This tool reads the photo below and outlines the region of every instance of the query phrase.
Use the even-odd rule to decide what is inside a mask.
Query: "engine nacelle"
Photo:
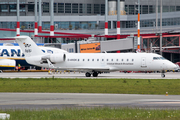
[[[55,63],[62,62],[66,60],[66,54],[62,53],[58,53],[58,54],[45,55],[41,56],[36,56],[26,57],[26,61],[30,64],[37,65],[45,63],[47,63],[47,59],[54,64]]]
[[[54,63],[63,62],[66,60],[66,54],[62,53],[58,53],[60,54],[51,54],[50,57],[50,61]]]

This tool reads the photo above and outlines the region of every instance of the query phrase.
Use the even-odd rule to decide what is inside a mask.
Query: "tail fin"
[[[27,57],[39,55],[43,55],[44,54],[41,50],[32,39],[28,36],[18,36],[14,38],[16,39],[16,40],[22,50],[25,55],[25,57]]]

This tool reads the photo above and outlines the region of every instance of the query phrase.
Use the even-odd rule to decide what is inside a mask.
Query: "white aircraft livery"
[[[15,66],[19,66],[17,65],[19,64],[24,67],[28,68],[33,65],[27,63],[25,59],[25,55],[24,54],[19,46],[13,46],[9,44],[8,43],[8,47],[7,45],[3,46],[0,46],[0,70],[4,70],[15,69]],[[58,53],[60,51],[62,51],[62,49],[49,47],[39,47],[42,51],[43,52],[47,54],[51,54]],[[63,51],[65,52],[64,49]]]
[[[25,55],[25,58],[28,63],[31,64],[38,66],[54,69],[61,70],[65,70],[76,71],[85,72],[85,76],[89,78],[92,74],[94,76],[92,77],[97,77],[99,73],[115,71],[161,71],[162,73],[162,77],[165,77],[165,70],[171,70],[176,68],[175,64],[167,60],[160,55],[152,53],[70,53],[62,51],[58,53],[52,54],[47,54],[42,52],[41,50],[31,38],[27,36],[17,36],[15,38],[22,50]]]

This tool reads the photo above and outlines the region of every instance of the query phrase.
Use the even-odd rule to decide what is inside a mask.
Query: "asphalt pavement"
[[[162,95],[149,95],[129,94],[94,94],[74,93],[0,93],[0,109],[58,109],[69,108],[96,107],[121,107],[138,108],[159,109],[180,109],[180,95],[168,95],[170,96]]]
[[[52,77],[57,78],[88,78],[86,77],[85,77],[85,73],[73,72],[52,72],[52,74],[50,74],[47,72],[3,72],[5,73],[0,73],[0,77],[5,78],[48,78]],[[110,72],[112,73],[107,73],[99,74],[98,77],[87,77],[92,79],[97,78],[128,78],[145,79],[162,79],[162,76],[161,78],[161,73],[130,73],[114,72]],[[166,77],[164,78],[163,79],[180,79],[180,72],[169,72],[165,73]]]

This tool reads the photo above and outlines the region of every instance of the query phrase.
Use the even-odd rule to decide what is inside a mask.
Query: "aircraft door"
[[[105,63],[105,57],[103,57],[105,56],[101,57],[101,65],[103,65],[104,67]]]
[[[146,58],[141,58],[141,66],[142,68],[146,68],[147,67],[146,62]]]

